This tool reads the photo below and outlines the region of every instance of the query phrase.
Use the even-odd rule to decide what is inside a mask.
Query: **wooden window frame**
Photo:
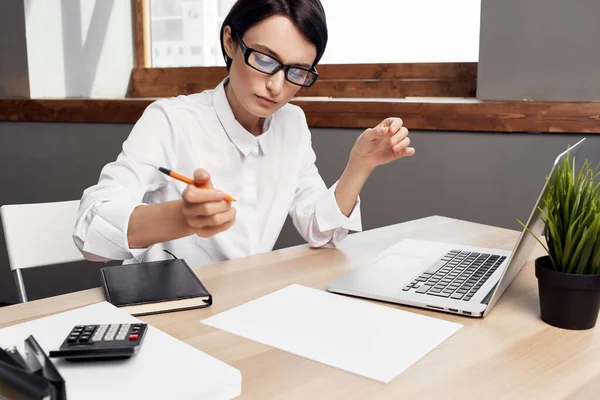
[[[132,15],[134,43],[134,62],[135,68],[151,68],[151,36],[149,0],[132,0]]]

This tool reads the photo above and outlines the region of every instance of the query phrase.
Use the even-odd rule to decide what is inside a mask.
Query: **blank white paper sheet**
[[[202,323],[281,350],[385,383],[390,381],[460,329],[463,325],[392,308],[295,284],[206,319]]]

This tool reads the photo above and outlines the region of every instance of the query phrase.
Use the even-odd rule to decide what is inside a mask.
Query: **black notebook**
[[[212,296],[183,259],[168,260],[107,267],[101,268],[101,280],[107,301],[134,316],[138,316],[206,307],[212,305]]]

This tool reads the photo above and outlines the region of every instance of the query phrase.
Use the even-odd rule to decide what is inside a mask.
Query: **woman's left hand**
[[[370,128],[366,130],[360,135],[356,141],[352,151],[368,168],[374,168],[380,165],[386,164],[396,159],[406,156],[412,156],[415,152],[415,148],[409,147],[411,138],[408,138],[408,129],[402,126],[404,122],[399,118],[387,118],[374,128]]]

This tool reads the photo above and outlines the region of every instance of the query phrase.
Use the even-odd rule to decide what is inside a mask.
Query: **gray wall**
[[[491,100],[577,101],[600,101],[600,22],[600,0],[481,0],[480,50],[478,68],[478,86],[477,95],[480,99]]]
[[[27,97],[30,95],[29,86],[28,65],[26,39],[25,13],[23,0],[3,0],[0,7],[0,97]]]
[[[410,133],[417,153],[414,157],[400,160],[377,169],[367,182],[361,195],[364,230],[435,214],[515,229],[519,229],[516,219],[526,218],[556,154],[579,139],[581,135],[539,134],[503,134],[414,131]],[[80,198],[82,191],[96,182],[102,166],[115,158],[132,125],[108,124],[39,123],[0,122],[0,199],[0,205],[5,204],[56,201]],[[67,265],[27,270],[24,275],[29,295],[33,299],[86,288],[99,286],[98,269],[105,264],[84,262]],[[313,129],[313,146],[317,155],[317,165],[327,185],[334,183],[344,169],[348,154],[360,130],[350,129]],[[16,302],[13,280],[9,270],[3,235],[0,231],[0,302]],[[303,243],[289,222],[285,227],[276,248]],[[600,137],[590,137],[583,155],[596,162],[600,149]]]

